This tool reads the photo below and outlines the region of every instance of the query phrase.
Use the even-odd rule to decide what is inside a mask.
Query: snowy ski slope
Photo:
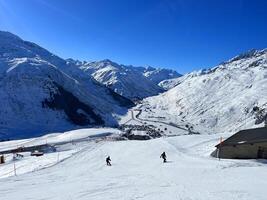
[[[103,140],[96,143],[91,141],[83,144],[83,148],[79,151],[63,161],[44,169],[21,175],[14,177],[4,178],[0,179],[0,191],[1,199],[9,200],[18,199],[50,200],[71,199],[80,200],[119,199],[123,200],[128,199],[133,199],[154,200],[161,199],[196,200],[223,200],[227,199],[236,200],[249,200],[253,199],[262,200],[266,200],[266,190],[267,182],[263,177],[267,176],[266,162],[259,160],[218,160],[209,156],[220,136],[227,137],[228,135],[220,135],[200,135],[180,136],[168,138],[162,138],[146,141],[107,141]],[[168,163],[163,164],[159,157],[162,151],[166,151],[167,155]],[[105,157],[110,154],[112,161],[112,167],[105,166]]]

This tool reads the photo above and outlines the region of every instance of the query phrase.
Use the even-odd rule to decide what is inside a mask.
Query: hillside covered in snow
[[[134,105],[131,101],[119,95],[110,89],[100,84],[74,65],[66,64],[66,61],[33,43],[25,41],[18,37],[8,32],[1,32],[0,33],[0,132],[0,138],[15,138],[26,137],[47,132],[66,130],[81,126],[112,126],[117,124],[117,116],[126,112],[129,107]]]
[[[211,133],[229,131],[234,131],[255,126],[265,126],[267,115],[267,49],[263,50],[254,50],[240,55],[211,69],[190,73],[176,79],[167,80],[160,83],[161,86],[170,90],[164,93],[154,97],[150,97],[144,100],[137,108],[141,110],[140,118],[158,120],[159,118],[163,121],[169,122],[193,128],[201,133]]]
[[[262,126],[266,123],[267,109],[267,50],[254,50],[240,55],[211,69],[194,72],[181,76],[176,71],[146,67],[137,67],[121,65],[108,60],[96,62],[80,62],[69,59],[65,60],[55,55],[35,44],[24,40],[8,32],[0,32],[0,138],[13,138],[26,137],[54,131],[60,131],[72,129],[83,126],[117,126],[121,116],[126,116],[127,110],[135,104],[130,100],[138,100],[147,97],[135,108],[140,111],[138,119],[160,120],[167,123],[172,123],[185,128],[193,128],[196,132],[207,133],[234,131],[255,126]],[[164,91],[163,87],[169,91],[159,94]]]
[[[85,62],[75,61],[71,59],[68,59],[67,62],[75,65],[91,76],[100,83],[105,85],[113,90],[117,93],[123,96],[132,100],[139,100],[149,96],[153,96],[158,94],[164,92],[164,89],[157,84],[164,80],[181,76],[180,74],[173,70],[165,69],[158,69],[151,67],[137,67],[129,66],[118,64],[107,59],[105,60],[93,62]]]

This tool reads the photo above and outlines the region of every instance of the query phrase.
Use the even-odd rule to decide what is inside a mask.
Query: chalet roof
[[[257,143],[266,141],[267,143],[267,127],[260,127],[262,128],[258,128],[242,130],[233,135],[224,141],[223,141],[221,145],[223,146],[238,145],[244,144],[247,143]],[[217,147],[221,144],[219,144],[215,146]]]

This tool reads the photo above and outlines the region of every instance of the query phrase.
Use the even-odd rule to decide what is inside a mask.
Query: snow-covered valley
[[[265,200],[267,182],[263,177],[267,176],[266,160],[232,160],[218,159],[210,156],[221,138],[225,139],[242,129],[266,126],[267,122],[267,50],[250,51],[212,68],[189,73],[182,76],[173,70],[148,67],[136,67],[118,64],[109,60],[82,62],[69,59],[65,60],[33,43],[25,41],[10,33],[0,31],[0,141],[0,157],[3,153],[6,161],[0,164],[0,199],[8,200],[15,199],[53,200],[66,199],[124,199],[136,199],[221,200],[229,199],[238,200]],[[159,156],[166,151],[168,163],[163,163]],[[111,157],[112,166],[106,166],[105,160],[107,156]]]

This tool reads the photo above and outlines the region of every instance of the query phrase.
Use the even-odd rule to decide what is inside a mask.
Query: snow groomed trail
[[[223,200],[228,199],[235,200],[247,200],[251,199],[266,200],[266,192],[267,180],[263,177],[267,177],[267,171],[266,164],[253,160],[218,160],[209,156],[218,140],[218,136],[214,135],[191,135],[166,138],[162,138],[146,141],[104,141],[96,143],[92,142],[88,143],[85,148],[70,158],[52,167],[15,177],[0,179],[0,191],[1,199],[7,200],[20,199],[49,200],[58,199],[74,200],[127,199],[150,199],[207,200]],[[166,151],[168,163],[163,164],[159,157],[162,151]],[[110,154],[112,161],[112,167],[105,166],[105,157]]]

